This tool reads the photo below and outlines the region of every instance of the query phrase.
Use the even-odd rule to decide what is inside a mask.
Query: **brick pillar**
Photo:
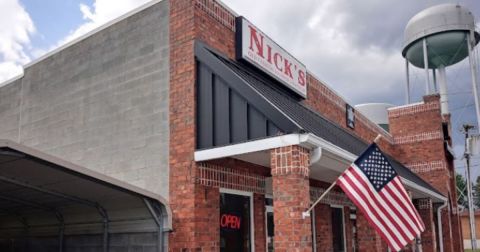
[[[297,146],[289,146],[271,150],[271,164],[273,188],[274,210],[275,237],[274,241],[275,251],[279,252],[288,251],[312,251],[312,235],[310,218],[302,219],[302,212],[306,210],[310,205],[309,182],[309,151],[303,147]]]
[[[367,220],[361,212],[357,210],[357,231],[358,247],[358,251],[383,251],[382,248],[383,247],[381,238],[376,232],[374,228],[369,224]]]
[[[350,207],[346,206],[342,209],[344,210],[345,230],[346,247],[346,251],[351,252],[353,251],[353,245],[354,240],[353,233],[353,223],[351,219],[350,218]]]
[[[314,208],[315,214],[316,241],[317,252],[329,252],[333,250],[332,226],[331,219],[332,221],[331,214],[331,206],[324,204],[319,204]]]
[[[421,239],[423,252],[435,252],[437,247],[436,242],[436,237],[434,221],[434,212],[431,199],[427,198],[428,199],[420,199],[416,201],[416,207],[420,216],[423,221],[425,225],[425,231],[421,235]]]
[[[266,234],[265,205],[265,196],[261,194],[254,194],[254,219],[255,237],[254,242],[255,252],[265,252],[266,250]]]

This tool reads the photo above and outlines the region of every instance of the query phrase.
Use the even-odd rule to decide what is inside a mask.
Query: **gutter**
[[[322,138],[310,133],[299,134],[297,133],[290,134],[272,137],[241,143],[208,149],[195,151],[194,156],[194,160],[197,162],[212,160],[222,158],[229,157],[262,151],[268,151],[275,148],[284,147],[294,145],[299,145],[305,148],[312,150],[311,158],[312,164],[319,161],[325,150],[351,163],[358,158],[358,156],[349,152]],[[402,182],[407,186],[430,196],[438,201],[444,202],[448,199],[442,195],[421,186],[405,178],[401,177]]]
[[[437,209],[437,217],[439,236],[438,234],[439,242],[439,250],[440,252],[444,252],[443,239],[443,232],[442,223],[441,210],[442,210],[448,205],[448,201],[445,200],[443,204]]]

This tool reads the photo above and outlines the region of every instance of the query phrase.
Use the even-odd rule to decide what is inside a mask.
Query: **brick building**
[[[424,251],[463,251],[457,210],[453,160],[450,150],[450,117],[441,114],[438,94],[426,95],[422,102],[388,109],[389,133],[362,115],[288,53],[252,24],[215,0],[165,0],[152,2],[26,65],[24,74],[0,87],[0,140],[0,166],[0,225],[0,248],[28,251],[74,250],[123,251],[130,249],[181,251],[358,251],[386,251],[386,245],[339,188],[335,188],[306,219],[301,214],[349,165],[378,134],[382,136],[379,144],[402,179],[426,226],[426,230],[418,240]],[[412,243],[406,250],[416,250]]]

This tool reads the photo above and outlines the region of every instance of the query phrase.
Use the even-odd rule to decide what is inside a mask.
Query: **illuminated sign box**
[[[296,93],[305,98],[307,97],[307,92],[306,67],[285,50],[277,44],[265,34],[243,17],[236,18],[236,54],[237,60],[241,59],[247,61],[271,76]]]

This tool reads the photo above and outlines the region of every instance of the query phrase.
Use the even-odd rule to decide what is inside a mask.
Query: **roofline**
[[[199,162],[228,157],[255,152],[269,150],[275,148],[284,147],[294,145],[299,145],[311,150],[316,148],[320,148],[332,153],[350,162],[354,161],[359,157],[356,155],[343,149],[328,141],[313,134],[309,133],[301,134],[295,133],[286,135],[272,137],[236,144],[195,151],[194,156],[194,161]],[[431,196],[443,202],[447,201],[446,197],[427,188],[420,186],[413,182],[405,178],[401,177],[402,180],[407,186]]]
[[[92,30],[81,36],[54,49],[24,65],[24,69],[30,67],[59,52],[99,32],[105,29],[138,13],[160,2],[165,0],[153,0],[146,3],[108,22]]]
[[[91,177],[111,185],[122,188],[137,194],[142,195],[151,199],[156,200],[162,204],[165,208],[167,215],[168,222],[164,224],[164,229],[172,230],[172,212],[168,203],[166,199],[160,195],[130,184],[100,173],[90,169],[74,164],[70,162],[53,156],[27,146],[8,140],[0,139],[0,148],[7,148],[18,151],[30,156],[43,160],[61,167],[86,176]]]

